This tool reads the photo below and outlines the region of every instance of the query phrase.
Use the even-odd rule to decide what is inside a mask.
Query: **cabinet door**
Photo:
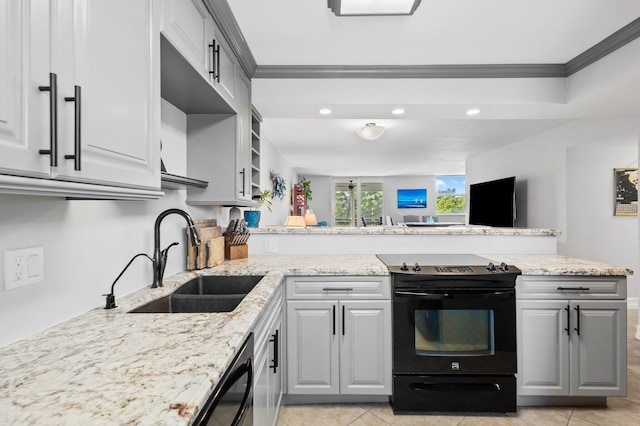
[[[261,357],[256,357],[254,361],[254,375],[255,373],[253,396],[253,412],[254,426],[271,426],[270,420],[270,386],[269,381],[270,377],[269,362],[269,358],[265,356]]]
[[[36,177],[50,177],[50,156],[38,154],[40,149],[49,149],[50,137],[49,125],[50,121],[49,92],[39,91],[38,86],[49,86],[49,74],[51,70],[50,49],[51,26],[53,18],[50,1],[33,1],[17,2],[13,0],[0,0],[0,24],[3,34],[0,38],[0,173]]]
[[[581,396],[625,396],[627,391],[626,374],[626,301],[572,301],[572,309],[575,321],[572,320],[571,353],[571,381],[572,395]]]
[[[567,330],[568,326],[568,315],[570,306],[568,301],[536,300],[519,300],[517,304],[517,340],[518,370],[517,374],[518,390],[518,395],[569,395],[569,338]]]
[[[60,100],[60,166],[54,170],[57,179],[135,187],[160,188],[159,151],[159,38],[157,34],[159,16],[155,15],[154,0],[132,2],[125,0],[102,2],[84,0],[74,2],[74,8],[65,8],[64,13],[68,15],[69,27],[60,29],[64,35],[73,29],[73,46],[67,43],[66,37],[59,37],[54,48],[61,77],[59,88]],[[73,158],[65,160],[64,156],[79,155],[73,142],[78,122],[81,138],[81,170],[75,170]],[[65,102],[65,98],[74,98],[76,84],[81,87],[80,117],[75,116],[76,102]],[[116,21],[118,30],[114,31]]]
[[[337,312],[337,301],[287,301],[287,369],[288,394],[339,394],[339,358]]]
[[[286,364],[283,352],[284,345],[282,344],[284,338],[282,326],[282,319],[280,315],[276,321],[272,330],[273,343],[271,343],[269,377],[269,412],[270,426],[276,423],[282,398],[283,390],[282,384],[283,376],[283,372]]]
[[[182,55],[205,79],[209,80],[212,62],[214,58],[210,47],[213,30],[212,18],[201,0],[165,0],[163,6],[163,26],[162,31],[164,35]]]
[[[236,88],[236,78],[239,72],[238,67],[238,63],[235,58],[234,54],[217,26],[213,26],[213,39],[215,42],[215,75],[212,76],[211,82],[223,98],[230,104],[235,106]]]
[[[237,108],[237,137],[236,141],[237,147],[236,166],[238,173],[238,198],[244,200],[251,201],[252,197],[251,178],[252,180],[251,155],[251,102],[250,81],[242,72],[238,82],[236,110]]]
[[[391,301],[345,301],[340,303],[340,393],[345,394],[364,394],[391,395],[392,370],[391,351],[392,347],[391,334]]]

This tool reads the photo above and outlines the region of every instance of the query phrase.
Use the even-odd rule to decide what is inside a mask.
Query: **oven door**
[[[394,293],[393,311],[394,349],[394,374],[516,374],[516,339],[515,288],[426,288],[395,288]]]

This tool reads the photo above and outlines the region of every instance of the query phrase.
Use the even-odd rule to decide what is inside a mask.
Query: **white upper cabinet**
[[[59,74],[60,165],[55,171],[55,178],[77,181],[159,188],[159,106],[159,46],[158,27],[154,23],[153,0],[135,1],[119,0],[104,2],[85,0],[75,2],[73,9],[64,2],[59,3],[64,16],[60,16],[60,21],[74,24],[61,28],[62,34],[56,38],[55,51],[59,66]],[[80,126],[80,170],[76,170],[75,163],[69,156],[79,155],[75,142],[78,122]],[[68,101],[77,94],[77,85],[80,90],[80,100]],[[80,116],[75,114],[80,103]],[[117,21],[117,31],[113,26]]]
[[[18,2],[11,0],[0,0],[0,27],[4,33],[0,40],[0,173],[23,176],[40,177],[50,177],[49,157],[38,152],[49,148],[49,94],[38,90],[39,85],[45,86],[49,85],[50,52],[51,6],[49,2],[42,2],[36,7],[30,2]]]
[[[213,63],[214,56],[209,45],[213,36],[213,20],[201,0],[163,0],[163,26],[162,30],[164,35],[203,78],[208,79]]]
[[[106,2],[83,0],[53,2],[0,0],[0,23],[10,37],[0,39],[0,191],[49,195],[87,196],[94,198],[156,198],[160,196],[159,137],[160,120],[159,25],[160,16],[154,0],[137,1],[117,0]],[[23,177],[39,177],[47,180],[30,180]]]
[[[235,96],[236,86],[236,77],[238,74],[238,63],[233,52],[218,28],[214,25],[214,30],[213,39],[211,40],[214,66],[211,76],[211,82],[223,98],[232,105],[236,104]],[[242,102],[240,99],[238,102]]]
[[[162,32],[164,36],[179,53],[193,68],[216,92],[228,105],[235,107],[235,96],[238,61],[222,33],[215,23],[211,15],[201,0],[163,0],[163,25]],[[203,110],[195,111],[189,105],[187,113],[226,113],[228,108],[224,108],[219,111],[213,111],[205,105]],[[215,106],[219,101],[210,101]]]

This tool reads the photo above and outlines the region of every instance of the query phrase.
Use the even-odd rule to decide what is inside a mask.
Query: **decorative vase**
[[[244,211],[244,218],[247,225],[249,227],[257,228],[259,225],[261,213],[259,210],[246,210],[248,211]]]

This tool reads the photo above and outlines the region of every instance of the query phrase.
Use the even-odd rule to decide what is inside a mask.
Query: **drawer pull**
[[[557,287],[557,290],[562,291],[590,291],[590,289],[591,288],[579,286],[581,287]]]
[[[323,291],[353,291],[353,288],[349,287],[325,287],[324,286]]]

